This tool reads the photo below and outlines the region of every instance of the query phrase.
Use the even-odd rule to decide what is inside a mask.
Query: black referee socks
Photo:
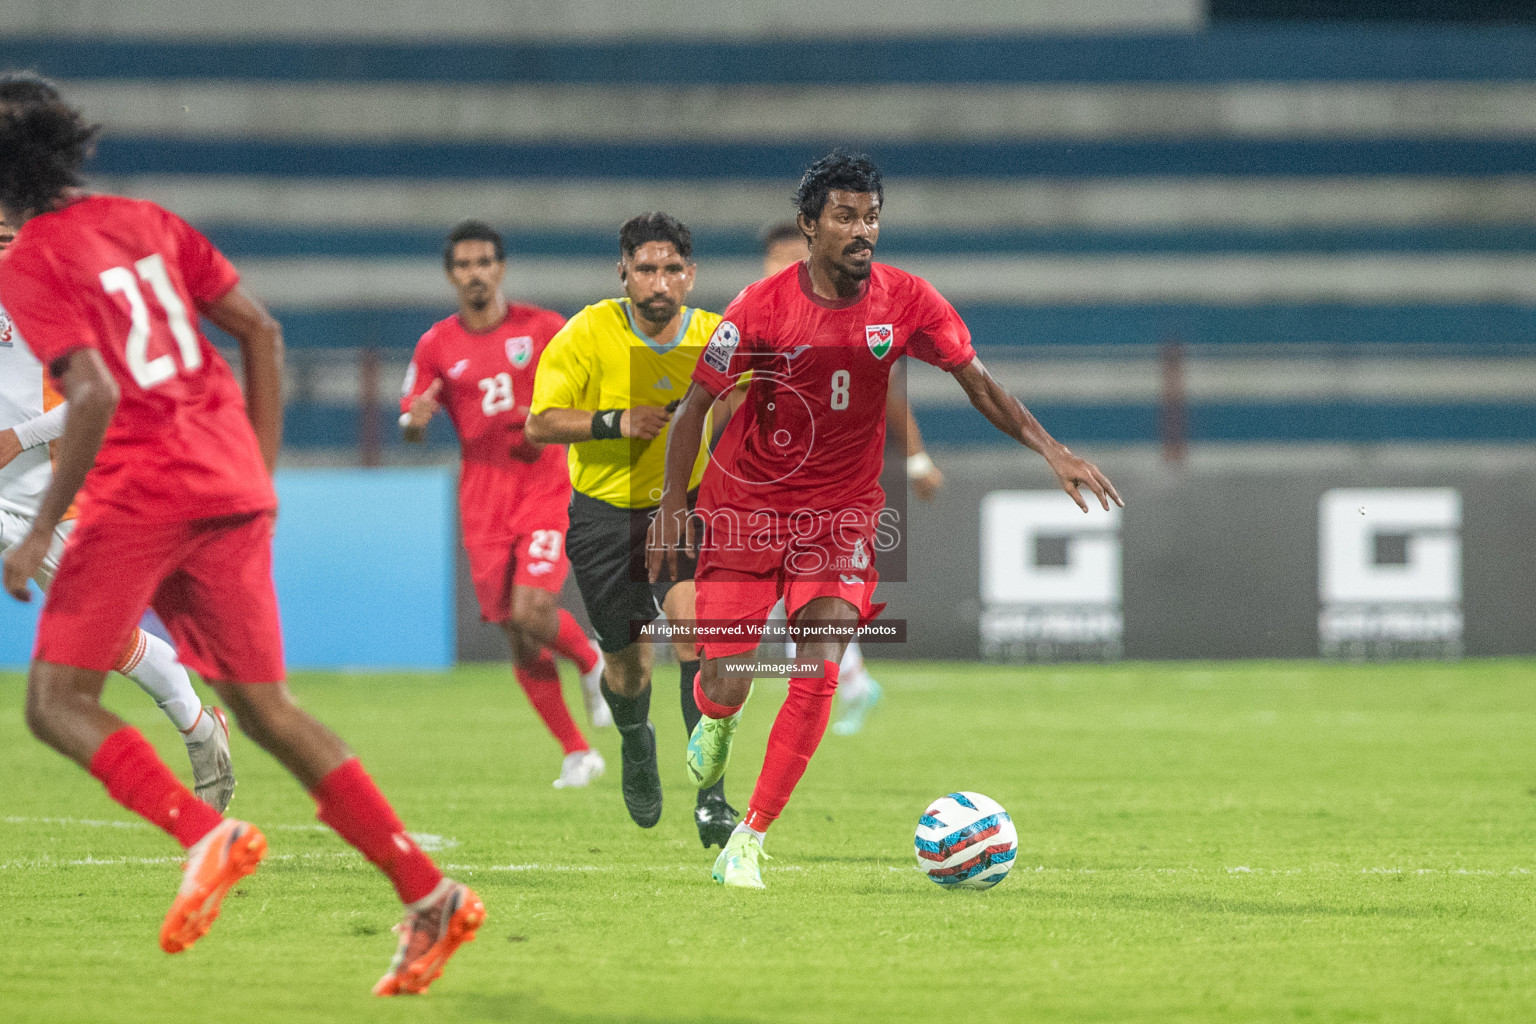
[[[600,685],[600,691],[611,711],[615,724],[620,730],[641,726],[648,721],[652,689],[648,686],[638,697],[625,697],[611,690],[604,678]]]

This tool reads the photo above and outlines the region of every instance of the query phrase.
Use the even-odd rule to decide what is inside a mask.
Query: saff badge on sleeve
[[[736,325],[728,320],[722,320],[715,329],[701,356],[702,360],[706,365],[723,374],[729,373],[731,360],[740,342],[740,334]]]

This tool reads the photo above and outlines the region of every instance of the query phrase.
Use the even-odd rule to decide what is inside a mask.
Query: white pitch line
[[[3,821],[9,824],[40,824],[71,825],[85,827],[106,827],[128,829],[145,829],[151,827],[147,822],[82,819],[62,817],[40,817],[6,816]],[[425,851],[433,852],[455,848],[461,844],[456,838],[430,833],[407,832]],[[307,824],[284,824],[258,825],[265,831],[309,832],[332,833],[332,829],[325,825]]]
[[[136,829],[149,828],[148,823],[140,821],[125,821],[80,819],[64,817],[37,817],[7,816],[2,820],[8,824],[50,824],[73,825],[85,827],[104,827],[128,829]]]
[[[1391,866],[1353,868],[1341,865],[1319,865],[1302,868],[1272,868],[1238,865],[1219,868],[1134,866],[1061,868],[1042,865],[1031,867],[1020,865],[1014,869],[1022,873],[1062,875],[1127,874],[1203,875],[1207,874],[1252,875],[1402,874],[1491,877],[1526,876],[1533,870],[1516,865],[1506,870]],[[62,861],[47,856],[0,862],[0,870],[35,867],[148,865],[180,864],[180,856],[98,858],[93,856]],[[445,870],[460,872],[498,872],[609,873],[622,869],[616,865],[544,864],[534,862],[499,865],[443,864]],[[10,815],[0,820],[8,824],[46,824],[137,829],[150,827],[144,822]],[[354,849],[268,855],[267,861],[359,859]],[[425,851],[452,849],[462,845],[458,839],[427,833],[409,833]],[[807,865],[769,865],[768,871],[789,872],[850,870],[846,867],[821,864]],[[698,864],[633,865],[641,870],[691,872],[699,870]],[[881,863],[863,864],[853,870],[899,872],[922,870],[917,866],[903,868]],[[330,831],[322,825],[281,825],[265,826],[274,830],[299,831]]]
[[[112,857],[102,858],[91,856],[74,859],[55,859],[48,856],[0,862],[0,870],[7,870],[72,867],[95,867],[181,865],[186,859],[180,855],[156,857]],[[339,860],[361,860],[360,856],[353,850],[278,854],[270,854],[264,858],[264,862]]]
[[[1388,867],[1347,868],[1340,866],[1301,868],[1256,868],[1242,865],[1210,870],[1196,867],[1058,868],[1041,865],[1016,868],[1021,874],[1074,876],[1132,874],[1189,875],[1256,875],[1269,876],[1320,875],[1398,875],[1484,877],[1516,877],[1532,875],[1531,869],[1517,866],[1507,870]],[[64,867],[103,867],[182,864],[181,856],[86,858],[64,860],[41,857],[0,862],[0,870]],[[524,864],[485,865],[455,863],[442,865],[443,870],[467,874],[478,872],[541,873],[612,873],[622,869],[614,865]],[[842,871],[880,871],[900,873],[923,870],[915,864],[908,869],[879,863],[854,867],[822,865],[769,865],[765,870],[775,872]],[[267,862],[336,860],[361,861],[355,850],[270,854]],[[676,864],[672,865],[632,866],[645,871],[692,873],[703,870],[699,864]]]

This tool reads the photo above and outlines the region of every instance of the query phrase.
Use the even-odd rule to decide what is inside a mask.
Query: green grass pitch
[[[859,737],[828,737],[770,841],[765,893],[714,887],[692,823],[672,667],[663,668],[653,711],[662,745],[667,811],[653,831],[630,825],[618,794],[616,734],[596,734],[611,772],[588,791],[554,791],[559,756],[504,667],[467,667],[446,675],[297,675],[292,684],[303,703],[352,742],[413,831],[439,837],[440,859],[484,896],[490,920],[426,998],[385,1001],[367,995],[391,954],[397,909],[387,882],[314,820],[312,803],[269,758],[237,738],[239,785],[231,812],[261,824],[272,842],[268,862],[230,897],[214,930],[189,954],[168,958],[156,946],[157,927],[179,878],[175,844],[110,802],[96,782],[25,735],[20,676],[0,675],[0,741],[6,772],[0,807],[0,923],[6,940],[0,1018],[11,1022],[436,1021],[878,1022],[941,1019],[1004,1021],[1519,1021],[1536,1013],[1536,663],[1506,662],[1356,666],[1287,663],[1006,668],[949,664],[875,663],[888,697]],[[916,872],[910,839],[928,800],[961,787],[987,793],[1012,811],[1022,837],[1017,866],[1001,887],[981,893],[943,891]],[[784,683],[766,682],[748,708],[727,786],[743,808]],[[172,730],[144,695],[120,678],[109,685],[109,704],[146,732],[184,777],[187,764]]]

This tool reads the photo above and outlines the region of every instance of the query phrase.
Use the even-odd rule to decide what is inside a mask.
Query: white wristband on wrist
[[[935,466],[929,455],[925,452],[920,452],[907,457],[906,468],[908,477],[924,477],[933,471]]]
[[[403,428],[411,426],[411,414],[408,412],[400,414],[399,420],[399,425]]]

